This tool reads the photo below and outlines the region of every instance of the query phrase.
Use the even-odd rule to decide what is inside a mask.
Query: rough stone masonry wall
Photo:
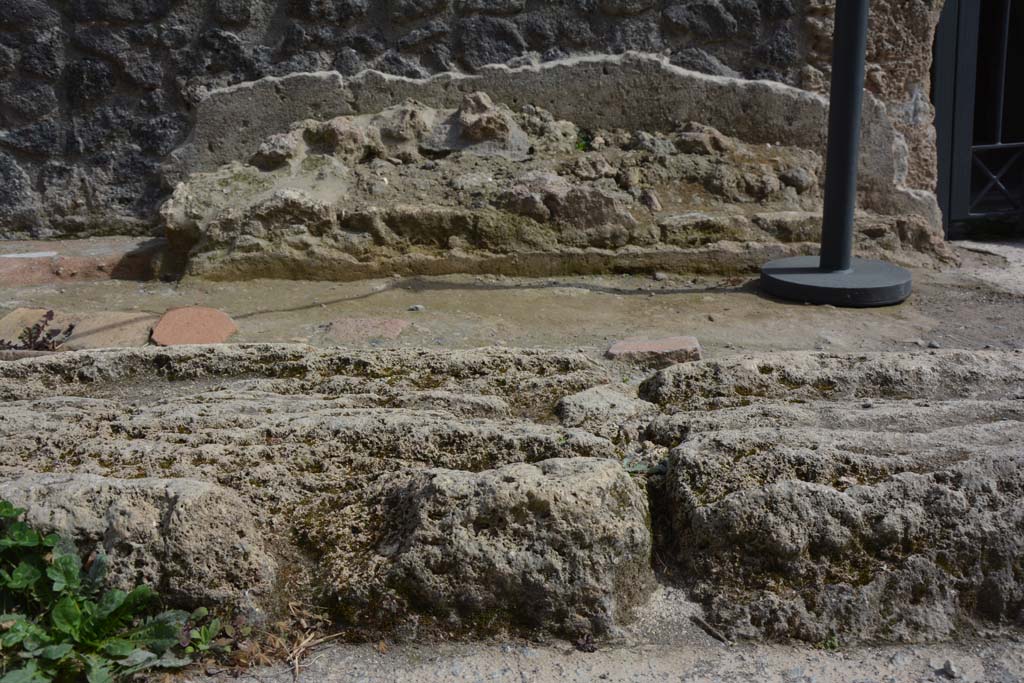
[[[170,191],[160,164],[187,139],[195,123],[195,107],[211,90],[271,75],[336,70],[347,77],[367,68],[414,79],[445,71],[473,72],[485,65],[533,58],[548,62],[581,53],[666,52],[675,65],[718,75],[780,81],[818,92],[827,90],[832,0],[1,0],[0,5],[0,236],[143,233],[153,230],[155,210]],[[878,0],[873,3],[869,88],[881,97],[912,151],[906,180],[910,187],[931,190],[934,184],[934,146],[928,90],[931,43],[942,0]],[[644,107],[644,93],[637,93],[635,107]]]

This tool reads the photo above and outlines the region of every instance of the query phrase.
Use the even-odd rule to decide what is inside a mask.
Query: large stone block
[[[351,618],[395,622],[411,611],[452,627],[468,629],[511,628],[567,634],[604,633],[629,621],[653,588],[646,496],[616,461],[576,458],[508,466],[479,473],[424,469],[395,475],[370,488],[362,501],[328,512],[326,507],[313,514],[314,524],[305,531],[323,555],[321,577]]]
[[[476,76],[411,80],[370,73],[343,81],[335,73],[267,80],[214,93],[200,108],[200,127],[189,144],[176,153],[176,174],[217,165],[219,159],[250,159],[250,166],[232,162],[210,172],[192,172],[161,209],[168,237],[193,274],[216,278],[277,277],[350,280],[384,275],[495,271],[528,275],[606,270],[610,264],[647,270],[676,269],[700,262],[702,270],[756,269],[766,255],[754,247],[767,244],[787,253],[806,253],[817,240],[813,208],[820,206],[820,122],[828,111],[820,98],[785,86],[709,77],[675,68],[663,60],[631,55],[515,69],[488,67]],[[911,264],[948,256],[936,237],[937,224],[865,212],[857,249]],[[360,113],[295,123],[257,141],[251,135],[271,125],[246,113],[269,97],[270,120],[284,111],[274,93],[285,84]],[[883,149],[894,144],[895,134],[884,123],[884,111],[868,105],[878,121],[865,145],[865,186],[878,188],[872,197],[889,212],[902,191]],[[671,79],[679,88],[663,89],[665,111],[628,113],[612,104],[635,79]],[[507,107],[522,92],[531,92],[581,119],[564,121],[538,106]],[[744,112],[786,108],[790,117],[771,123]],[[668,114],[719,120],[725,131],[697,121],[672,124]],[[623,132],[633,119],[650,116],[651,131]],[[583,93],[588,78],[603,78],[610,87],[597,93]],[[241,132],[228,127],[235,116],[254,126]],[[469,89],[489,82],[498,96]],[[758,144],[785,136],[792,144]]]
[[[1024,484],[1024,413],[1020,404],[1024,356],[1019,353],[974,353],[837,355],[788,353],[678,366],[662,372],[659,377],[687,378],[664,408],[682,410],[651,422],[647,436],[672,449],[655,517],[666,522],[660,541],[713,620],[736,637],[799,638],[813,643],[836,637],[843,642],[939,640],[1001,624],[1019,624],[1024,604],[1024,584],[1018,570],[1024,519],[1018,500]]]
[[[85,554],[98,549],[109,553],[119,587],[145,580],[161,591],[170,605],[216,604],[264,607],[277,619],[291,599],[323,605],[325,595],[340,597],[343,575],[354,577],[346,598],[335,604],[338,616],[362,615],[350,624],[354,632],[390,637],[432,614],[453,610],[468,634],[510,628],[541,632],[555,628],[593,630],[625,616],[645,594],[650,546],[643,492],[618,465],[619,449],[609,441],[581,430],[539,423],[529,416],[548,415],[560,397],[609,380],[599,365],[583,355],[515,349],[351,351],[294,345],[227,345],[85,351],[0,363],[0,496],[28,509],[30,522],[72,536]],[[432,610],[429,605],[406,603],[397,611],[367,604],[360,596],[388,594],[381,577],[360,570],[378,558],[400,574],[427,562],[439,518],[452,507],[452,532],[471,523],[464,491],[499,492],[473,515],[505,515],[510,527],[480,541],[474,589],[481,602],[515,607],[516,592],[527,593],[550,572],[553,578],[528,598],[566,609],[515,619],[497,610],[458,612],[457,575]],[[379,522],[408,537],[413,546],[402,569],[383,547],[343,545],[345,534],[372,533]],[[520,558],[498,573],[509,585],[495,592],[488,583],[489,562],[514,545]],[[553,510],[520,520],[521,505],[535,498]],[[405,524],[421,503],[428,514],[416,528]],[[564,467],[550,463],[505,470],[505,466],[546,461],[567,457]],[[366,523],[352,519],[361,509],[373,513]],[[421,570],[441,573],[440,564],[423,565]],[[447,620],[438,619],[438,632],[450,631]]]
[[[27,510],[25,519],[32,526],[57,533],[74,541],[84,552],[103,552],[110,558],[110,578],[114,586],[127,590],[140,583],[151,585],[176,604],[191,606],[222,604],[244,607],[267,595],[276,575],[276,562],[263,546],[261,535],[246,512],[246,505],[234,492],[206,482],[177,479],[114,479],[85,474],[61,475],[32,474],[0,484],[0,497]]]

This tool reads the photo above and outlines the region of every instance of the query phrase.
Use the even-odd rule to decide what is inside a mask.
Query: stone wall
[[[663,52],[677,66],[722,76],[775,80],[818,92],[826,90],[832,2],[828,0],[3,0],[0,10],[0,236],[143,233],[155,230],[156,210],[172,189],[161,168],[168,156],[187,141],[196,123],[197,105],[218,89],[268,76],[335,70],[348,77],[367,68],[414,79],[448,71],[474,73],[487,64],[556,61],[581,53]],[[869,87],[886,103],[890,118],[912,148],[906,175],[908,186],[930,190],[934,183],[934,145],[927,91],[931,40],[941,0],[883,0],[874,2]],[[629,105],[643,111],[649,93],[639,92]]]

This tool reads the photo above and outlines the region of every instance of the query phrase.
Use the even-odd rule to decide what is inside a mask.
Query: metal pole
[[[868,0],[838,0],[836,9],[829,119],[829,126],[820,267],[824,272],[846,271],[851,268],[857,188],[859,153],[865,74],[869,4]]]
[[[912,274],[907,270],[879,260],[853,258],[854,226],[868,21],[869,0],[837,0],[834,40],[832,80],[821,249],[821,256],[799,256],[780,259],[762,266],[760,282],[762,291],[778,298],[807,303],[854,307],[869,307],[891,305],[903,302],[912,292]]]

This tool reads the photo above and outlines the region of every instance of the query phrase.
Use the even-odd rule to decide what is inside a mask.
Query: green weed
[[[113,683],[144,670],[181,668],[191,663],[190,653],[210,650],[221,625],[216,619],[203,627],[188,629],[189,625],[205,617],[205,613],[191,614],[178,610],[157,611],[157,593],[148,586],[139,586],[128,592],[106,588],[107,556],[97,555],[86,567],[72,544],[56,535],[43,535],[21,520],[24,511],[0,499],[0,679],[0,683]]]

